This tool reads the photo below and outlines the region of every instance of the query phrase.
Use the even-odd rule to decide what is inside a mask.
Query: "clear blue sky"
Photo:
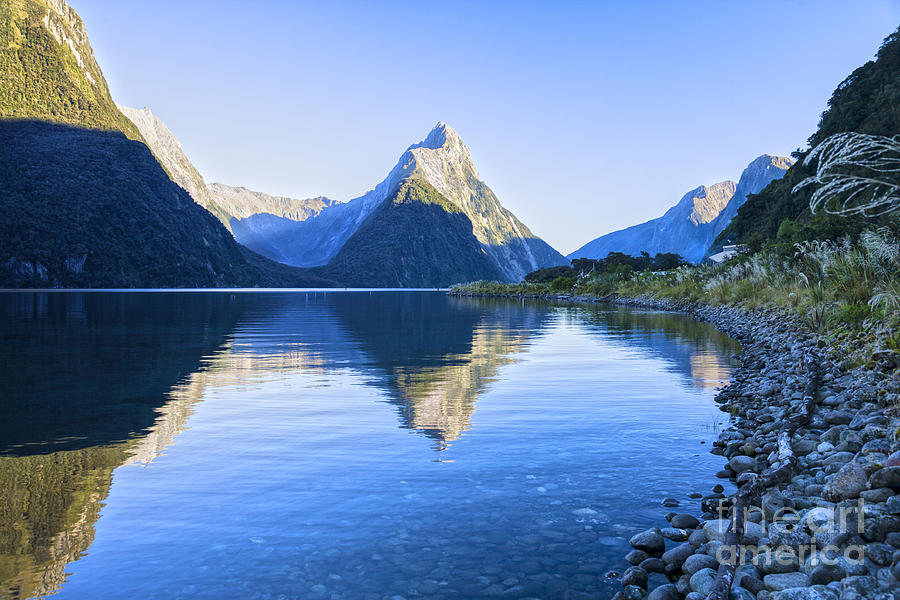
[[[601,234],[657,216],[695,186],[738,177],[743,167],[761,153],[786,154],[804,145],[835,86],[856,67],[871,59],[884,37],[900,25],[900,0],[841,2],[800,1],[708,2],[337,2],[171,0],[137,1],[69,0],[85,20],[93,47],[117,102],[136,107],[148,106],[168,124],[205,178],[276,194],[303,197],[322,195],[344,200],[359,196],[382,180],[407,145],[422,139],[439,119],[451,124],[467,143],[482,175],[508,209],[564,254]]]

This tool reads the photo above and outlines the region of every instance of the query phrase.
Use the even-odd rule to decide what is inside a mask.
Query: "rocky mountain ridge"
[[[459,207],[472,223],[474,235],[505,281],[518,281],[527,273],[542,267],[563,264],[565,259],[531,231],[509,211],[501,205],[498,198],[480,178],[468,149],[454,129],[440,121],[422,142],[411,145],[403,154],[384,180],[371,191],[342,205],[324,209],[318,214],[301,222],[272,218],[266,215],[255,215],[234,224],[235,235],[239,241],[276,260],[298,266],[326,265],[339,253],[342,247],[376,209],[396,192],[402,181],[415,174],[419,175],[455,206]]]
[[[643,250],[652,255],[669,252],[679,254],[687,260],[696,263],[703,259],[715,241],[750,195],[759,192],[772,181],[781,177],[793,163],[793,159],[766,154],[758,157],[745,168],[738,182],[727,181],[707,186],[700,186],[686,194],[661,217],[621,230],[600,236],[570,254],[567,258],[604,258],[611,252],[619,252],[638,256]]]
[[[480,178],[468,149],[455,131],[443,122],[438,123],[421,142],[411,145],[403,154],[384,180],[364,195],[343,204],[323,197],[301,200],[270,196],[263,193],[216,183],[207,185],[185,155],[172,132],[147,109],[138,110],[120,107],[139,129],[155,154],[177,182],[190,192],[198,203],[217,216],[228,226],[239,243],[276,261],[299,267],[325,267],[338,256],[345,244],[358,232],[377,209],[396,195],[405,180],[415,176],[426,182],[453,206],[457,207],[471,222],[472,232],[493,267],[461,270],[516,282],[527,273],[542,267],[563,264],[565,259],[533,233],[499,202],[496,196]],[[429,281],[427,275],[405,271],[398,281]],[[385,232],[391,228],[384,223],[374,230]],[[459,238],[461,244],[467,247],[469,242]]]

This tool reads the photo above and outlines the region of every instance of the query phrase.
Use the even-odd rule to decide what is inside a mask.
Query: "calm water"
[[[629,535],[660,522],[662,497],[676,497],[686,512],[700,513],[688,492],[709,490],[722,460],[705,452],[725,418],[712,401],[716,387],[726,381],[736,344],[711,328],[679,315],[605,307],[580,307],[450,298],[435,292],[287,293],[0,293],[0,374],[4,382],[0,412],[0,597],[26,598],[51,594],[64,598],[331,598],[335,599],[529,597],[554,598],[609,598],[617,587],[603,576],[610,569],[622,570]]]

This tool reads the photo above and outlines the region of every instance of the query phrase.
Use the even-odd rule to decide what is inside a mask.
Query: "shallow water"
[[[582,307],[452,298],[436,292],[360,292],[58,293],[0,293],[0,374],[6,383],[0,411],[0,577],[6,597],[27,598],[55,592],[63,598],[468,598],[492,597],[609,598],[618,587],[603,574],[622,569],[629,535],[660,522],[663,497],[675,497],[685,512],[701,512],[688,493],[709,490],[722,460],[706,452],[725,418],[712,401],[716,387],[727,381],[734,341],[682,315],[607,307]]]

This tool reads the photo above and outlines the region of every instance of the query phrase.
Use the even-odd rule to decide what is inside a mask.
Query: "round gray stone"
[[[692,591],[699,592],[705,596],[708,595],[714,583],[716,576],[716,571],[711,568],[704,568],[691,575],[690,580],[690,586]]]

